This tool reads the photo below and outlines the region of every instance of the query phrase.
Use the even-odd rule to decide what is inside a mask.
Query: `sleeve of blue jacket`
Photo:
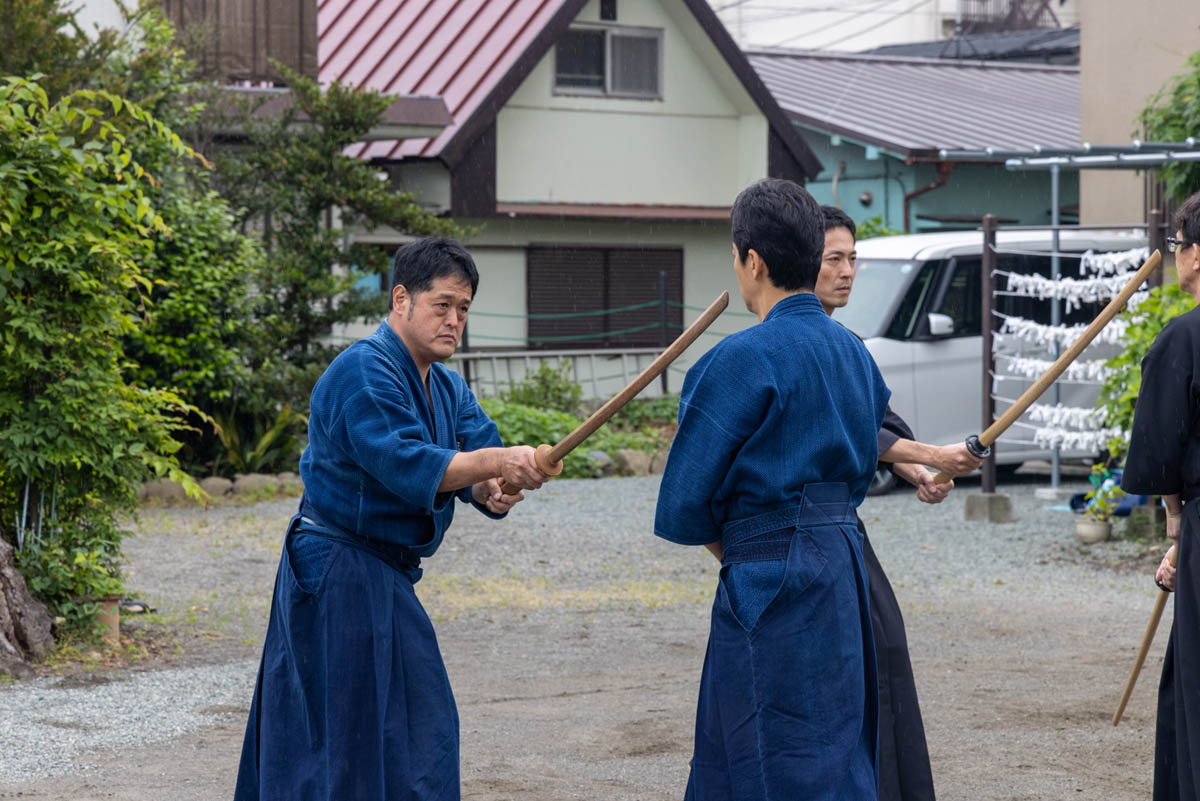
[[[330,438],[346,449],[348,456],[366,472],[411,506],[429,513],[451,501],[451,493],[438,494],[437,489],[451,460],[457,451],[425,441],[427,427],[404,392],[392,382],[366,381],[342,401],[329,427]]]
[[[490,447],[503,447],[503,443],[495,424],[484,412],[474,394],[463,380],[459,380],[457,389],[458,397],[456,429],[462,451],[472,451]],[[493,519],[503,519],[507,514],[494,514],[483,505],[476,502],[472,494],[472,488],[468,486],[459,490],[457,494],[460,500],[470,504],[486,516]]]
[[[654,529],[656,535],[673,542],[686,545],[704,545],[721,539],[720,525],[714,516],[711,500],[723,482],[740,447],[758,426],[770,401],[769,388],[760,379],[767,371],[758,367],[759,354],[727,340],[706,354],[688,371],[681,394],[678,426],[661,484]]]

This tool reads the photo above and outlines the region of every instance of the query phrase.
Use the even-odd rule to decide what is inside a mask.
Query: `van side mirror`
[[[954,320],[948,315],[937,313],[928,313],[929,334],[933,337],[946,337],[954,334]]]

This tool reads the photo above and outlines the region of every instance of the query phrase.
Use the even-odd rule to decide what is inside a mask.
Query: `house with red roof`
[[[754,180],[770,175],[803,182],[821,171],[820,164],[704,0],[320,0],[317,14],[319,81],[368,86],[393,95],[441,97],[453,120],[430,137],[364,142],[353,152],[383,169],[399,189],[416,193],[422,203],[480,231],[466,241],[480,268],[481,280],[465,343],[479,391],[532,363],[529,359],[496,360],[497,352],[586,351],[593,375],[576,359],[576,378],[600,395],[599,379],[628,374],[640,351],[652,352],[725,289],[735,297],[730,311],[740,311],[731,265],[728,211],[735,194]],[[390,250],[404,241],[398,233],[355,234]],[[719,326],[730,331],[750,321],[727,314]]]

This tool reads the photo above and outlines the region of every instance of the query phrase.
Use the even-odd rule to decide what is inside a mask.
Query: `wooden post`
[[[994,356],[993,352],[994,308],[994,273],[996,261],[995,245],[996,241],[997,217],[993,213],[983,216],[983,244],[981,276],[982,382],[982,430],[987,430],[994,420],[995,410],[993,391]],[[981,492],[990,494],[996,492],[996,445],[993,444],[990,454],[983,460],[981,480]]]
[[[1165,250],[1165,232],[1163,226],[1163,212],[1159,209],[1152,209],[1149,214],[1148,225],[1148,244],[1150,252],[1157,250],[1161,252]],[[1149,282],[1151,288],[1161,287],[1163,283],[1163,276],[1164,268],[1160,266],[1150,277]]]

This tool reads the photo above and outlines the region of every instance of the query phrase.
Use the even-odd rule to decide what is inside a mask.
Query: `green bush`
[[[903,232],[888,228],[884,225],[882,216],[878,215],[864,220],[856,225],[856,240],[862,240],[897,235]]]
[[[537,370],[527,373],[521,381],[514,384],[507,390],[500,393],[500,398],[506,402],[544,409],[550,409],[570,414],[575,413],[579,407],[582,399],[582,390],[575,381],[570,363],[563,360],[556,369],[544,361],[539,364]]]
[[[1128,445],[1136,403],[1141,384],[1141,363],[1157,336],[1170,320],[1192,309],[1195,305],[1194,299],[1174,283],[1151,290],[1150,295],[1135,308],[1123,311],[1119,317],[1129,325],[1123,341],[1125,348],[1105,364],[1111,371],[1104,381],[1096,407],[1103,411],[1105,426],[1120,429],[1122,433],[1108,442],[1108,459],[1093,467],[1092,482],[1095,488],[1087,495],[1088,501],[1095,500],[1096,511],[1090,515],[1102,520],[1107,519],[1125,494],[1117,483],[1104,484],[1102,480],[1109,466],[1122,463]]]
[[[649,426],[667,426],[677,423],[679,408],[679,395],[664,395],[651,398],[634,398],[612,418],[610,425],[619,430],[639,430]]]
[[[199,496],[198,486],[180,470],[174,455],[187,414],[197,411],[171,391],[141,387],[130,381],[121,340],[133,330],[153,284],[139,266],[154,237],[171,235],[144,192],[151,180],[126,145],[125,129],[136,128],[184,160],[195,156],[172,132],[138,107],[108,93],[80,91],[53,103],[38,83],[10,77],[0,84],[0,350],[0,526],[19,548],[16,561],[36,593],[56,613],[78,624],[88,611],[80,602],[119,588],[120,516],[136,507],[136,487],[150,476],[166,474]]]
[[[529,445],[535,447],[543,443],[553,445],[562,439],[584,421],[579,417],[556,410],[535,408],[494,398],[485,398],[480,401],[482,408],[496,424],[506,445]],[[585,456],[588,451],[599,450],[614,458],[618,450],[629,449],[653,452],[665,447],[666,441],[654,431],[617,431],[606,425],[599,430],[564,461],[563,478],[594,478],[595,472]]]
[[[1104,412],[1106,426],[1120,428],[1125,434],[1109,442],[1108,450],[1114,461],[1126,451],[1128,434],[1132,426],[1135,405],[1141,386],[1141,363],[1157,336],[1169,321],[1195,307],[1195,300],[1174,283],[1151,290],[1149,297],[1134,308],[1122,312],[1118,318],[1128,323],[1122,351],[1105,363],[1112,371],[1104,381],[1096,407]]]

